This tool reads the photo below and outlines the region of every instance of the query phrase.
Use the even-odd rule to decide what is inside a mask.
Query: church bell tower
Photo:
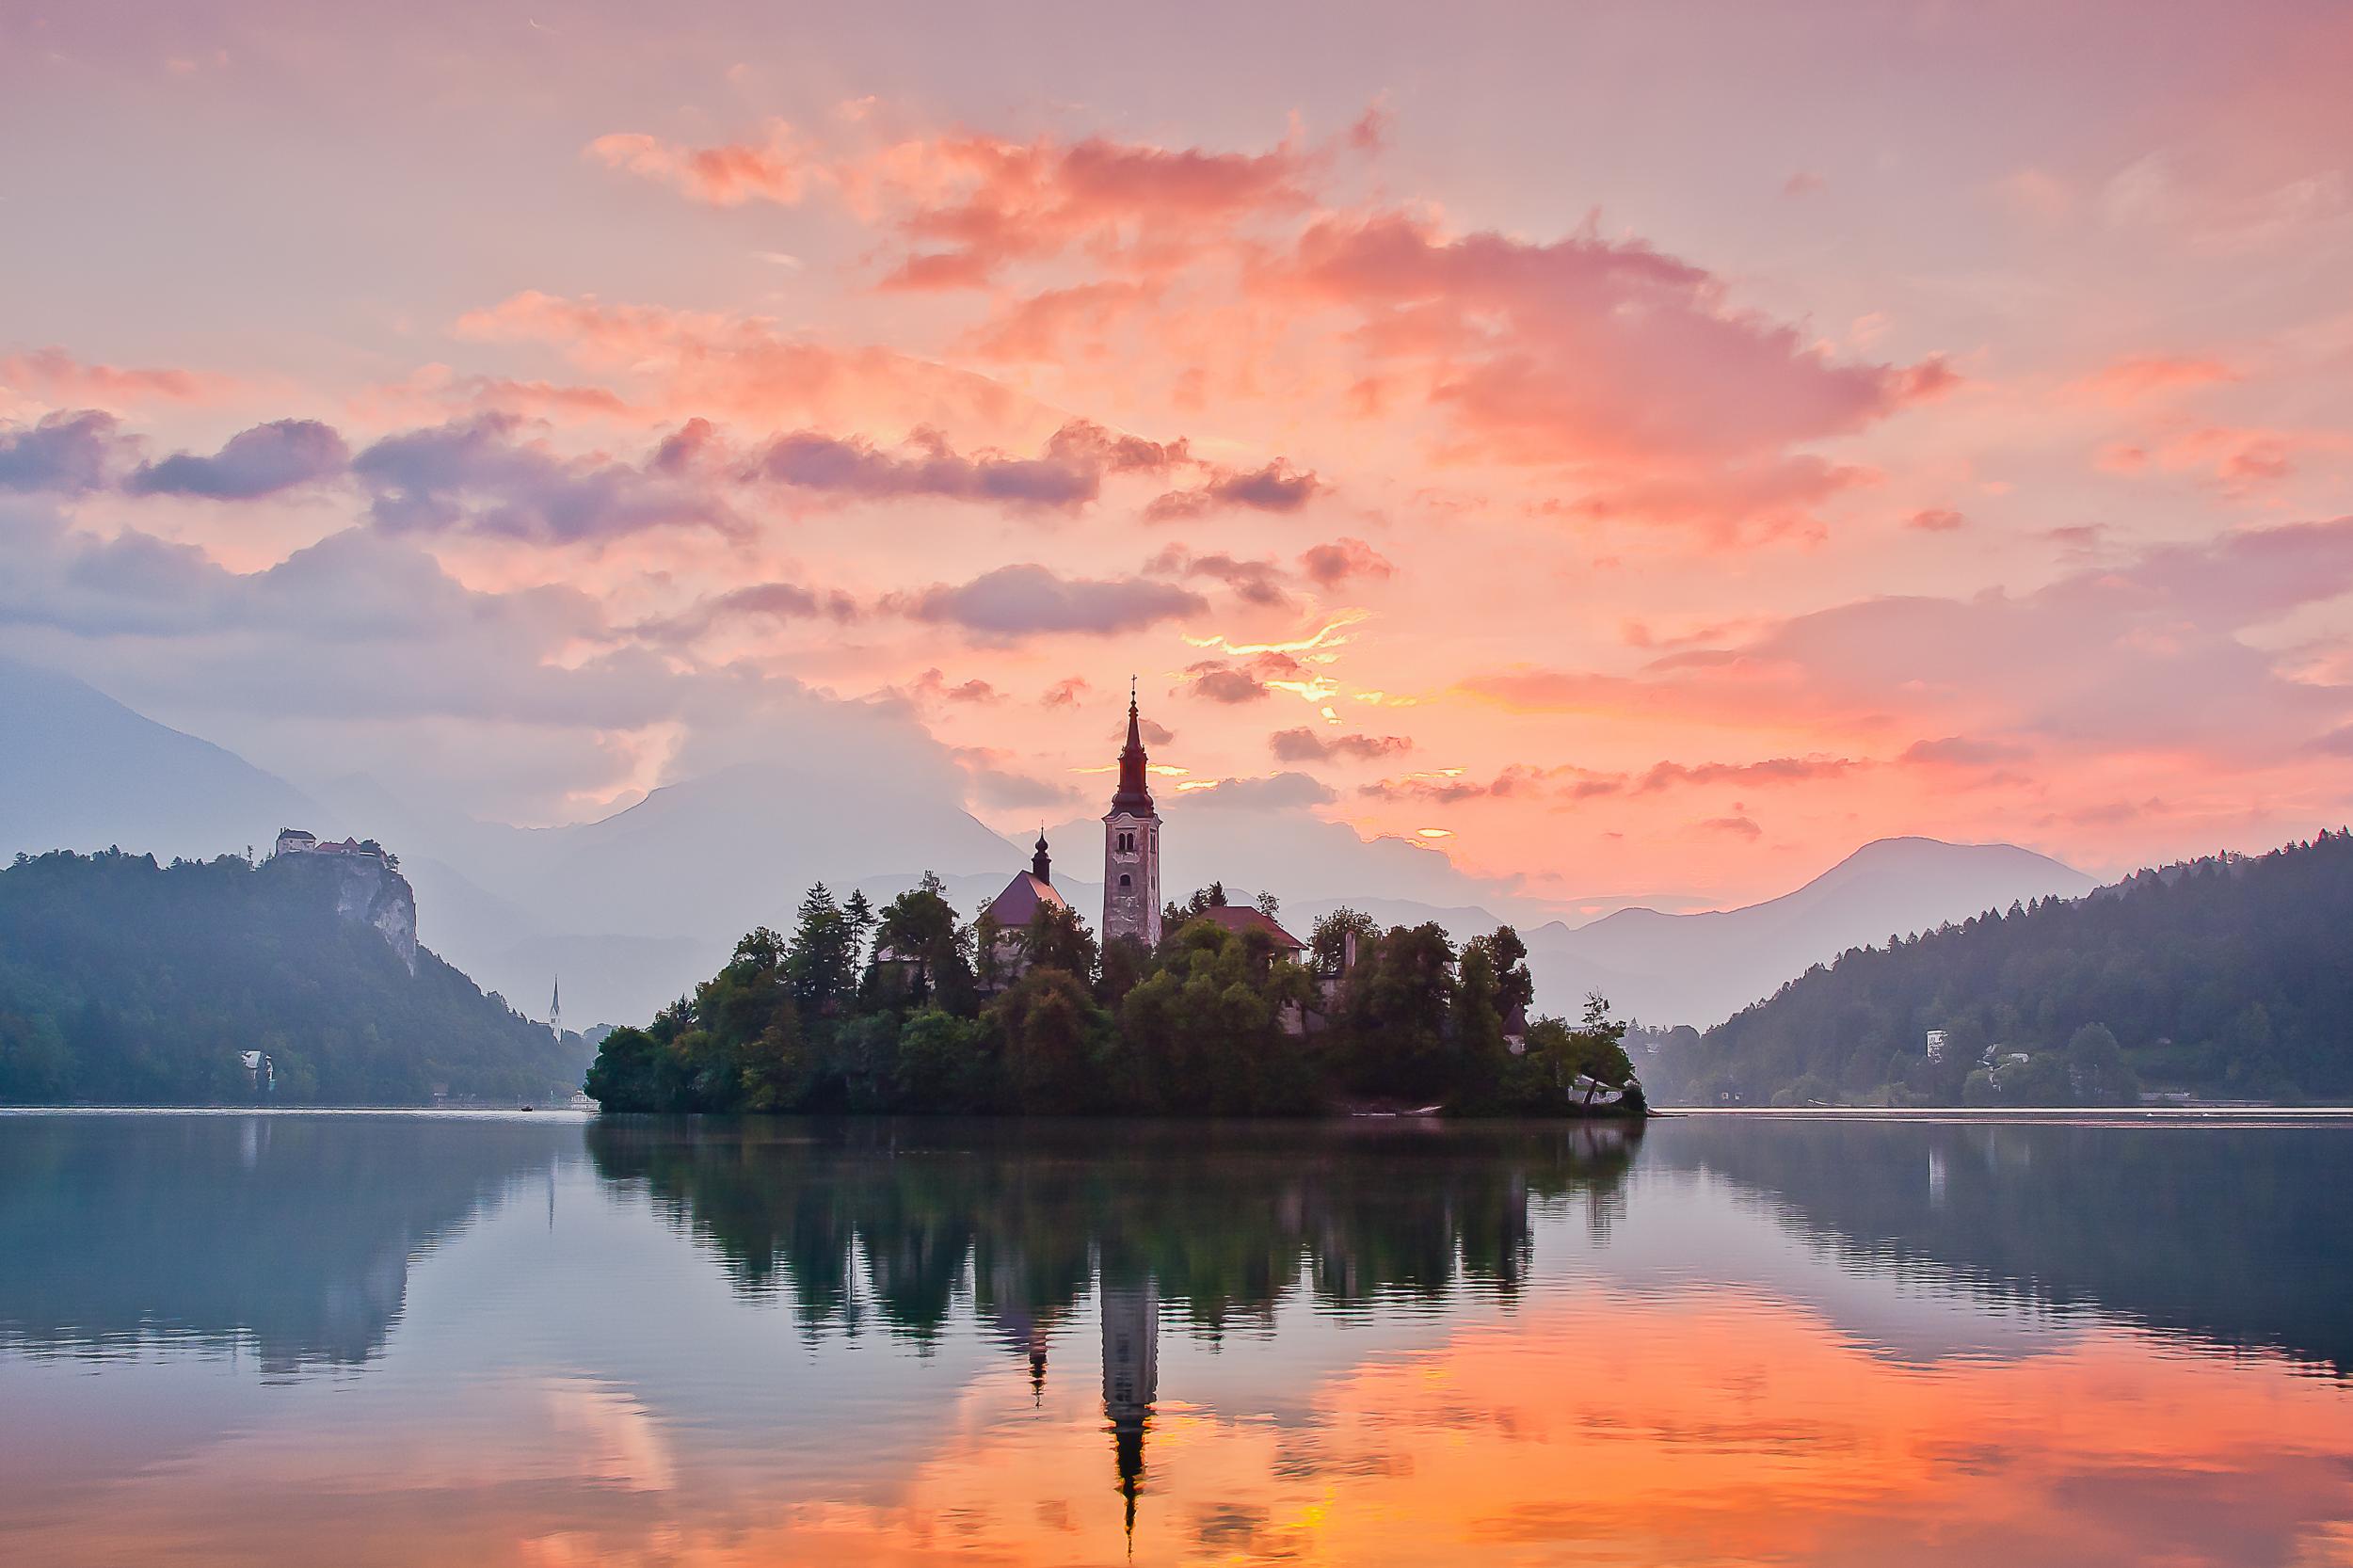
[[[1119,783],[1105,819],[1104,907],[1101,933],[1106,943],[1119,936],[1131,936],[1148,948],[1157,947],[1161,936],[1160,824],[1148,786],[1146,754],[1141,739],[1139,713],[1132,682],[1126,744],[1119,757]]]

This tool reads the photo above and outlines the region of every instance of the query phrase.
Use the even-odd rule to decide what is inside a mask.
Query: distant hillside
[[[1581,928],[1552,922],[1524,933],[1544,1006],[1565,1012],[1585,990],[1601,990],[1622,1014],[1654,1025],[1711,1024],[1773,993],[1784,983],[1849,948],[1913,934],[2016,902],[2079,895],[2091,889],[2093,880],[2057,861],[2010,844],[1952,844],[1923,837],[1874,840],[1797,890],[1768,902],[1725,911],[1671,914],[1642,908],[1624,909]]]
[[[237,857],[159,866],[148,856],[107,852],[92,856],[53,852],[0,871],[0,1102],[239,1103],[255,1097],[239,1052],[266,1051],[274,1061],[279,1103],[424,1103],[439,1083],[458,1096],[536,1098],[580,1080],[587,1050],[575,1035],[559,1044],[426,950],[413,947],[413,904],[396,872],[380,872],[381,887],[326,856],[286,856],[253,867]]]
[[[217,746],[152,721],[71,676],[0,658],[0,856],[58,849],[95,851],[114,846],[165,856],[212,855],[228,846],[265,846],[281,825],[318,818],[318,810],[296,788]]]
[[[422,896],[421,938],[485,984],[538,1008],[560,974],[573,1016],[609,1020],[647,1016],[718,966],[744,930],[781,923],[812,881],[886,901],[929,870],[946,878],[967,914],[1029,859],[1028,832],[1008,843],[962,808],[957,777],[935,758],[878,768],[868,754],[810,742],[795,765],[744,764],[686,778],[598,822],[534,829],[489,823],[404,800],[361,777],[320,782],[311,795],[215,746],[144,718],[73,678],[0,660],[0,855],[64,848],[200,856],[266,841],[281,825],[376,837],[398,848]],[[1246,790],[1167,793],[1167,892],[1176,898],[1212,879],[1281,895],[1285,919],[1303,930],[1338,904],[1364,909],[1384,925],[1440,921],[1459,941],[1512,921],[1529,943],[1541,1008],[1570,1015],[1596,989],[1625,1014],[1653,1024],[1712,1024],[1842,950],[2028,899],[2088,891],[2089,879],[2022,848],[1905,839],[1869,844],[1796,893],[1745,908],[1691,915],[1637,907],[1574,928],[1458,870],[1445,855],[1392,839],[1366,842],[1347,824],[1249,808]],[[1083,815],[1051,829],[1060,883],[1084,912],[1099,908],[1100,822]],[[1287,775],[1270,783],[1312,792],[1313,780]]]
[[[1817,967],[1685,1048],[1668,1048],[1643,1069],[1660,1101],[2063,1104],[2134,1099],[2141,1087],[2178,1087],[2205,1095],[2293,1100],[2353,1098],[2353,839],[2340,832],[2258,857],[2224,856],[2146,873],[2073,902],[2052,899],[1883,947],[1848,952],[1828,968]],[[1944,1032],[1939,1057],[1929,1058],[1928,1032]]]

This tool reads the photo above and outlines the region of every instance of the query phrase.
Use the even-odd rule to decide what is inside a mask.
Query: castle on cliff
[[[373,927],[388,942],[412,976],[417,968],[416,912],[413,890],[398,870],[398,859],[374,839],[328,841],[306,830],[288,827],[278,834],[268,864],[292,867],[308,866],[332,877],[338,917]]]

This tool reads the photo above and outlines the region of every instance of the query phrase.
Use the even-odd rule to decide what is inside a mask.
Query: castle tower
[[[1126,744],[1119,758],[1119,783],[1105,819],[1104,909],[1100,934],[1105,944],[1119,936],[1132,937],[1148,948],[1156,947],[1161,937],[1160,825],[1148,786],[1145,751],[1141,739],[1139,713],[1132,683]]]

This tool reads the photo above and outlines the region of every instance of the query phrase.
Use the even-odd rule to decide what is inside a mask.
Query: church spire
[[[1128,810],[1140,815],[1151,815],[1154,806],[1148,787],[1147,756],[1141,735],[1139,709],[1135,693],[1135,680],[1131,676],[1131,698],[1128,712],[1126,742],[1119,759],[1119,785],[1112,800],[1113,811]]]
[[[1035,843],[1032,863],[1032,872],[1039,881],[1050,884],[1050,860],[1048,846],[1043,824]]]

